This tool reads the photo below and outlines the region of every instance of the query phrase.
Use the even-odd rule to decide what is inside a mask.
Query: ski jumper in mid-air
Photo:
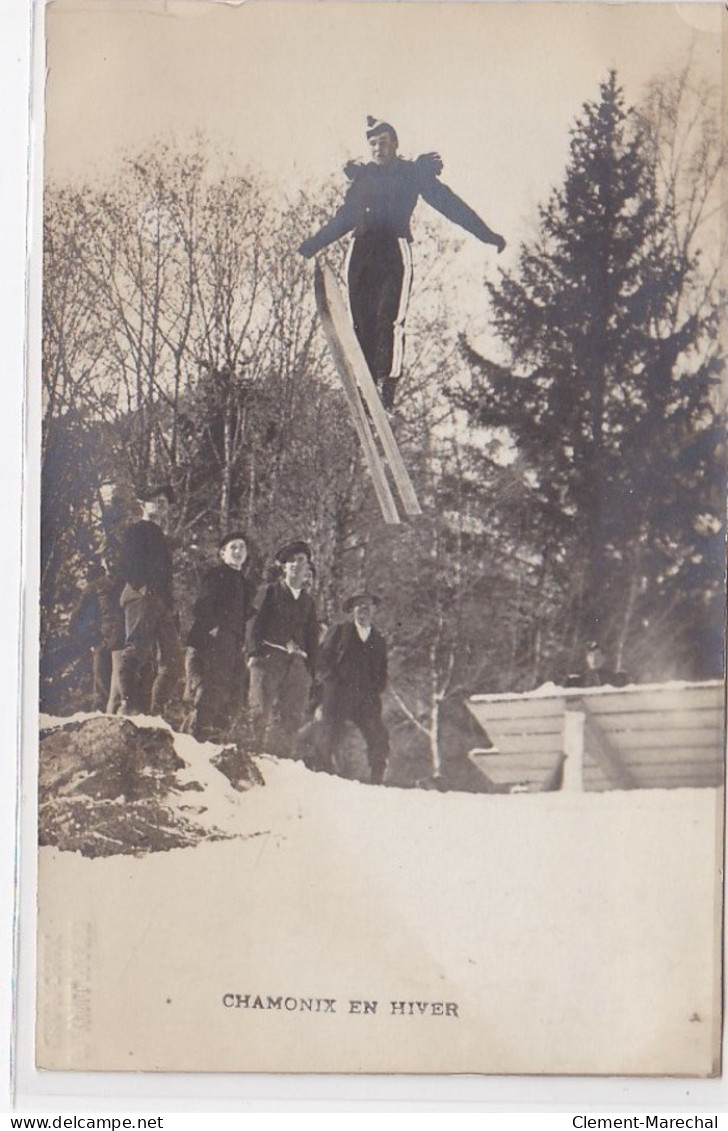
[[[308,259],[351,231],[354,235],[349,254],[347,276],[350,307],[355,330],[375,383],[380,387],[382,401],[387,410],[393,407],[396,384],[401,374],[404,348],[404,328],[412,277],[410,221],[419,197],[484,243],[494,245],[500,253],[506,245],[503,237],[491,230],[473,210],[439,179],[443,162],[437,153],[424,154],[412,161],[398,157],[398,137],[391,124],[368,117],[366,134],[372,157],[371,163],[349,162],[344,169],[351,182],[342,205],[335,214],[318,232],[300,244],[299,252]]]

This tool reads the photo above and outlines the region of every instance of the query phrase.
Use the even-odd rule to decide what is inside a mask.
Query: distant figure
[[[336,756],[347,720],[353,721],[365,738],[372,784],[381,784],[384,779],[389,751],[389,735],[382,718],[382,696],[387,684],[387,646],[384,637],[373,625],[373,611],[379,600],[370,593],[362,592],[349,597],[343,604],[343,610],[350,619],[331,628],[322,643],[320,664],[323,693],[321,708],[321,733],[318,745],[320,768],[334,773],[336,767]]]
[[[316,671],[318,648],[318,627],[314,599],[306,589],[311,577],[312,553],[309,545],[303,541],[294,541],[281,548],[275,557],[282,570],[282,576],[267,585],[259,610],[251,622],[249,654],[250,680],[249,708],[255,746],[258,751],[269,749],[271,753],[289,756],[293,755],[295,734],[302,725],[311,683]],[[273,716],[277,722],[278,737],[272,741],[269,732]]]
[[[591,640],[587,646],[584,667],[581,672],[569,674],[565,682],[566,687],[593,687],[607,685],[617,687],[626,686],[630,681],[628,674],[621,670],[614,671],[606,666],[606,658],[598,640]]]
[[[410,221],[419,197],[484,243],[495,245],[499,253],[506,247],[504,238],[491,230],[470,207],[438,179],[444,165],[438,153],[423,154],[414,161],[398,157],[398,139],[395,129],[388,123],[369,116],[366,133],[372,157],[370,163],[349,162],[344,170],[352,182],[341,206],[330,221],[298,247],[301,254],[310,258],[349,232],[355,232],[348,262],[348,293],[354,327],[374,381],[381,386],[381,398],[385,409],[392,410],[397,382],[401,375],[404,347],[404,329],[412,278],[411,235]]]
[[[235,530],[223,538],[218,545],[219,562],[210,568],[203,577],[193,611],[193,623],[186,638],[186,682],[185,697],[191,701],[192,709],[185,728],[196,737],[203,739],[214,737],[227,738],[240,714],[244,703],[248,680],[244,649],[247,623],[253,614],[253,586],[243,571],[249,554],[245,532]]]
[[[119,659],[119,681],[122,698],[120,713],[125,714],[140,712],[162,715],[182,672],[182,653],[174,607],[172,552],[166,533],[169,517],[169,506],[173,496],[170,487],[163,486],[138,495],[143,517],[128,527],[123,538],[120,556],[120,572],[124,583],[120,600],[125,616],[125,643]],[[151,692],[145,689],[151,673]]]

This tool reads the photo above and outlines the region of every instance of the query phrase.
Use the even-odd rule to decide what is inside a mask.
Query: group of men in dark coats
[[[276,553],[276,564],[281,573],[266,586],[258,610],[250,608],[247,650],[250,677],[248,709],[254,749],[302,756],[309,767],[335,773],[339,768],[337,758],[347,720],[356,724],[365,739],[372,783],[383,782],[389,750],[388,733],[382,719],[382,697],[387,681],[387,651],[385,639],[372,624],[372,611],[377,599],[366,592],[351,596],[343,604],[352,621],[336,625],[322,635],[311,591],[312,557],[310,546],[301,540],[289,543]],[[316,717],[303,726],[308,704],[314,705]]]
[[[381,699],[387,680],[386,642],[371,622],[376,600],[370,593],[353,594],[343,606],[350,620],[333,627],[320,643],[315,604],[310,593],[311,549],[304,541],[290,542],[275,555],[280,574],[267,587],[258,610],[245,571],[248,548],[244,532],[232,531],[219,543],[219,560],[203,578],[186,641],[186,697],[189,705],[188,726],[196,735],[225,735],[241,712],[246,694],[255,749],[302,750],[308,763],[332,771],[346,721],[353,721],[365,737],[373,781],[383,781],[389,748],[388,735],[382,720]],[[351,184],[339,209],[323,227],[300,245],[300,253],[311,258],[347,233],[353,233],[346,275],[354,328],[386,409],[391,410],[402,367],[405,322],[412,278],[410,220],[420,197],[450,220],[501,253],[506,241],[439,179],[443,166],[439,153],[427,153],[412,161],[399,157],[397,133],[390,123],[370,117],[365,132],[372,160],[349,162],[345,170]],[[183,654],[173,596],[172,554],[166,531],[171,494],[168,488],[158,488],[138,498],[142,516],[128,526],[120,543],[107,551],[105,567],[88,598],[103,606],[104,631],[95,658],[96,706],[105,698],[104,679],[108,679],[107,711],[163,713],[182,674]],[[301,730],[313,687],[318,716]],[[276,744],[269,742],[273,724],[278,730]]]
[[[309,767],[335,772],[346,720],[356,724],[365,738],[373,783],[383,781],[389,748],[388,734],[382,719],[382,696],[387,680],[386,640],[371,623],[376,598],[367,593],[355,594],[343,603],[350,620],[322,633],[311,591],[313,573],[312,550],[304,540],[291,541],[276,552],[273,573],[256,608],[256,587],[245,571],[249,552],[247,535],[239,529],[228,533],[218,544],[218,561],[204,572],[183,647],[174,601],[172,548],[166,533],[172,494],[167,486],[140,493],[136,503],[142,514],[122,531],[112,559],[109,538],[102,576],[90,583],[82,601],[103,600],[102,638],[94,653],[94,708],[122,714],[150,713],[163,716],[184,672],[187,713],[183,727],[201,739],[227,740],[244,734],[254,750],[304,758]],[[97,654],[103,652],[106,663],[102,673]],[[306,716],[315,710],[307,726]]]

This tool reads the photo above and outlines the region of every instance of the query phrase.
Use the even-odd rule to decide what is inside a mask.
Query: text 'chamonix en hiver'
[[[369,999],[352,999],[340,1000],[335,998],[231,993],[222,995],[222,1005],[228,1009],[260,1010],[277,1011],[281,1013],[303,1013],[371,1016],[376,1015],[419,1017],[445,1017],[458,1018],[460,1007],[457,1002],[392,1000],[385,1002]]]

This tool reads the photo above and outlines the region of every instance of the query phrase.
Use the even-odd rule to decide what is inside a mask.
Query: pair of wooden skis
[[[319,317],[341,381],[385,523],[394,524],[401,522],[399,511],[386,474],[387,465],[400,498],[405,514],[412,516],[422,513],[410,478],[369,370],[333,272],[327,265],[317,262],[315,268],[315,295]]]

